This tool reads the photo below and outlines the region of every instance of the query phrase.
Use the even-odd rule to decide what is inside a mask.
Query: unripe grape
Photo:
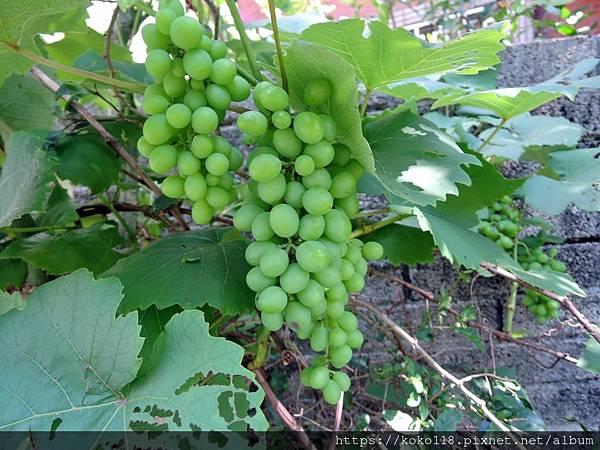
[[[351,381],[349,376],[345,373],[340,371],[338,371],[333,374],[332,379],[334,381],[335,381],[342,391],[345,392],[349,390],[351,385]]]
[[[258,297],[257,306],[260,311],[270,314],[282,313],[286,307],[288,300],[287,294],[278,286],[270,286],[261,292]]]
[[[177,161],[177,169],[180,175],[188,176],[199,172],[201,167],[201,163],[199,159],[194,156],[192,152],[184,151],[179,154]]]
[[[262,273],[259,267],[255,267],[249,271],[246,276],[246,282],[249,288],[256,292],[260,292],[269,287],[275,286],[277,282],[276,278],[268,277]]]
[[[260,93],[260,102],[261,106],[262,106],[270,111],[274,111],[283,110],[287,108],[289,104],[289,100],[287,92],[278,86],[271,85],[263,89]]]
[[[335,199],[339,199],[344,198],[354,193],[356,189],[356,180],[351,173],[344,171],[334,176],[331,183],[330,192]]]
[[[318,283],[324,287],[329,288],[336,286],[342,282],[339,269],[331,265],[314,274],[315,279]]]
[[[364,174],[365,170],[364,166],[357,160],[355,159],[351,159],[343,166],[345,170],[349,171],[353,175],[356,180],[359,180],[362,176]]]
[[[339,209],[331,209],[324,215],[325,223],[325,236],[335,242],[345,242],[350,237],[352,230],[352,225],[347,215]]]
[[[176,166],[178,154],[177,150],[174,146],[170,145],[160,145],[155,148],[151,153],[149,159],[149,166],[152,171],[159,173],[163,173],[167,172]]]
[[[216,130],[219,122],[217,114],[212,108],[206,107],[199,107],[193,112],[191,120],[192,127],[196,133],[203,134],[208,134]]]
[[[217,40],[213,40],[211,43],[210,53],[213,60],[217,60],[225,57],[227,52],[227,48],[225,44],[222,42]]]
[[[314,113],[305,111],[298,114],[295,119],[293,125],[293,129],[300,140],[308,144],[314,144],[322,140],[324,135],[324,125],[320,117]]]
[[[500,235],[500,236],[496,241],[499,246],[506,250],[508,250],[513,248],[514,244],[513,240],[508,237],[504,235]]]
[[[306,176],[303,176],[302,181],[303,185],[308,189],[315,187],[320,187],[326,190],[330,188],[332,180],[331,176],[327,170],[323,168],[316,168],[312,173]]]
[[[235,102],[240,102],[244,101],[249,97],[251,92],[251,88],[248,82],[242,77],[238,75],[235,75],[232,81],[231,81],[225,86],[231,96],[231,100]]]
[[[321,285],[317,282],[313,280],[309,280],[305,288],[297,294],[298,300],[304,305],[309,308],[313,307],[319,303],[325,301],[324,295],[324,291]]]
[[[240,130],[251,135],[256,136],[262,135],[266,131],[268,126],[268,122],[265,116],[261,113],[257,111],[248,111],[243,113],[239,116],[237,120],[237,124]]]
[[[178,97],[184,94],[187,86],[185,78],[176,76],[172,73],[168,73],[164,76],[162,84],[165,91],[168,96],[173,98]]]
[[[184,190],[185,194],[189,199],[193,201],[197,201],[204,198],[207,192],[208,187],[204,176],[200,173],[196,173],[189,176],[185,179],[184,186]]]
[[[355,272],[364,277],[367,274],[368,270],[368,264],[366,260],[361,258],[358,262],[354,264]]]
[[[327,384],[323,389],[323,397],[325,401],[331,405],[336,405],[340,398],[341,394],[341,390],[338,384],[334,380],[330,380]]]
[[[288,238],[296,234],[299,226],[299,220],[298,213],[290,206],[286,204],[278,204],[270,211],[269,216],[271,227],[275,234],[281,237]]]
[[[275,204],[279,202],[283,197],[285,193],[287,185],[284,175],[280,173],[279,175],[272,180],[265,182],[258,183],[258,195],[260,199],[269,204]]]
[[[261,311],[261,321],[264,327],[269,330],[273,332],[278,331],[283,325],[284,321],[284,317],[281,312],[273,314],[269,314]]]
[[[280,277],[279,282],[283,290],[290,294],[295,294],[303,290],[308,285],[310,278],[309,273],[300,267],[298,263],[294,263],[289,265],[285,272]]]
[[[298,327],[295,331],[297,336],[300,340],[304,340],[309,339],[311,335],[314,328],[314,324],[310,321],[307,325]],[[311,316],[311,321],[312,319],[312,314]],[[292,325],[291,328],[293,329]]]
[[[160,114],[164,113],[168,108],[170,104],[169,100],[165,97],[156,95],[146,95],[143,100],[143,108],[145,112],[151,115]]]
[[[214,152],[223,154],[227,157],[229,157],[231,153],[232,149],[232,147],[228,140],[220,136],[215,136],[213,137],[214,143]]]
[[[365,243],[362,249],[362,254],[364,258],[371,261],[381,259],[384,253],[384,249],[382,245],[375,241],[372,241]]]
[[[300,154],[302,150],[302,143],[296,136],[293,130],[289,128],[285,129],[278,129],[274,131],[273,136],[273,144],[277,150],[280,154],[289,158],[293,158]]]
[[[351,361],[352,355],[352,349],[347,345],[342,345],[342,346],[331,348],[329,352],[329,356],[332,364],[335,368],[339,369],[343,367]]]
[[[142,38],[143,40],[150,50],[155,49],[165,49],[169,45],[170,41],[169,37],[164,34],[160,33],[156,25],[157,24],[146,24],[142,29]]]
[[[334,199],[334,204],[336,208],[344,211],[349,218],[351,218],[358,214],[360,205],[357,197],[356,193],[353,193],[348,196],[340,199]]]
[[[167,142],[173,135],[175,131],[167,122],[165,115],[160,114],[149,117],[145,122],[143,128],[143,136],[149,144],[158,146]]]
[[[172,62],[170,71],[176,76],[179,77],[184,77],[186,74],[183,64],[183,59],[179,57],[175,57]]]
[[[176,46],[185,50],[190,50],[199,46],[203,35],[202,27],[198,21],[190,17],[185,16],[181,16],[173,20],[170,27],[170,35],[171,39]]]
[[[340,276],[343,281],[347,280],[354,274],[355,270],[354,265],[347,260],[346,259],[342,259],[340,269]]]
[[[185,71],[193,80],[203,80],[209,77],[212,72],[212,61],[210,55],[204,50],[198,48],[188,52],[183,56],[183,63]]]
[[[310,387],[310,377],[314,368],[312,367],[308,367],[301,370],[300,375],[300,381],[304,386],[309,387]]]
[[[553,260],[550,262],[550,266],[552,270],[560,272],[565,272],[566,270],[566,265],[561,261],[557,260]]]
[[[260,257],[260,267],[263,274],[270,277],[277,277],[284,273],[288,267],[289,263],[289,257],[286,251],[279,249],[271,249],[273,250],[268,250]]]
[[[314,79],[307,83],[304,92],[304,101],[307,105],[311,106],[315,106],[323,103],[327,101],[332,91],[332,86],[328,79],[320,78],[318,79]]]
[[[334,146],[335,154],[333,159],[332,164],[339,166],[343,166],[349,162],[351,158],[351,152],[348,146],[340,143],[337,143],[332,146]]]
[[[215,84],[210,84],[206,90],[206,94],[207,100],[210,106],[218,110],[226,110],[229,106],[231,102],[231,97],[229,93],[225,87]]]
[[[250,243],[245,251],[245,258],[248,263],[253,266],[258,266],[260,262],[260,259],[265,252],[269,250],[276,249],[277,245],[273,242],[269,241],[257,242],[259,241]]]
[[[155,146],[151,145],[144,137],[140,137],[137,142],[136,146],[141,155],[146,156],[144,157],[149,157],[150,154],[155,147]]]
[[[240,169],[243,163],[243,159],[244,157],[242,153],[239,149],[235,148],[232,148],[230,156],[228,157],[229,163],[229,170],[234,171]]]
[[[241,231],[250,231],[251,229],[253,220],[260,214],[264,212],[264,210],[258,206],[253,204],[249,204],[241,207],[235,214],[233,218],[233,223],[236,228]]]
[[[177,16],[174,11],[169,8],[160,8],[157,12],[155,18],[156,22],[156,26],[159,32],[165,35],[169,35],[171,23],[177,18]]]
[[[302,203],[304,208],[309,214],[316,215],[323,215],[331,209],[333,205],[333,199],[328,191],[320,187],[315,187],[307,190],[302,197]]]
[[[328,251],[322,243],[315,241],[306,241],[299,245],[296,251],[296,259],[300,266],[305,270],[309,272],[317,272],[324,269],[329,263]]]
[[[305,241],[315,240],[318,239],[322,236],[325,229],[325,220],[323,216],[319,216],[307,214],[300,219],[298,233],[301,239]]]
[[[228,170],[229,166],[229,161],[226,156],[220,153],[213,153],[206,159],[205,166],[207,171],[211,174],[216,176],[220,176],[224,174]]]
[[[148,52],[145,64],[146,69],[151,76],[158,80],[162,79],[170,70],[172,61],[169,53],[162,49],[153,49]]]
[[[338,323],[343,330],[348,332],[358,328],[358,321],[356,317],[353,313],[349,311],[345,311],[343,315],[338,319]]]
[[[330,164],[333,159],[334,155],[334,147],[327,141],[323,140],[313,144],[307,145],[304,149],[303,154],[310,156],[313,160],[316,168],[323,168]]]
[[[271,120],[274,126],[279,129],[285,129],[290,127],[292,121],[289,112],[284,110],[280,110],[273,113]]]
[[[193,204],[192,211],[192,218],[196,224],[207,224],[211,221],[214,211],[212,207],[204,200],[200,199]]]
[[[296,330],[303,328],[308,328],[312,327],[312,320],[310,310],[299,302],[297,301],[292,301],[287,304],[284,314],[286,323],[293,329]]]
[[[185,15],[185,11],[179,0],[164,0],[159,2],[160,8],[167,8],[171,9],[175,13],[177,17]]]
[[[344,305],[342,302],[328,301],[327,302],[327,309],[326,311],[328,316],[334,319],[338,318],[343,314],[344,310]]]
[[[224,208],[229,202],[229,195],[226,190],[219,186],[213,187],[208,187],[205,199],[207,203],[217,210]]]
[[[349,292],[353,292],[355,293],[359,292],[364,288],[365,282],[363,276],[357,273],[354,273],[348,280],[344,281],[344,284]]]
[[[342,283],[329,289],[326,294],[328,300],[335,302],[345,303],[348,297],[348,293],[344,284]]]
[[[310,386],[314,389],[321,389],[325,387],[330,381],[329,376],[329,370],[324,366],[318,366],[313,369],[310,376]]]
[[[327,347],[328,343],[328,332],[326,328],[322,325],[317,325],[313,330],[310,339],[310,345],[312,350],[316,352],[320,352],[324,351]]]
[[[314,172],[315,166],[314,160],[308,155],[301,155],[296,158],[294,165],[295,170],[299,175],[303,176],[307,176]]]
[[[237,73],[236,68],[234,63],[228,59],[224,58],[214,60],[212,68],[211,79],[214,83],[222,85],[226,85],[232,82]]]
[[[161,190],[163,194],[167,197],[172,198],[178,198],[184,196],[184,179],[178,176],[169,176],[163,180],[161,186]]]
[[[275,179],[280,174],[282,166],[280,159],[275,156],[268,154],[263,154],[255,157],[249,164],[249,172],[251,177],[257,181],[262,182],[266,182]]]
[[[324,139],[331,142],[335,140],[337,136],[337,126],[335,122],[331,116],[324,114],[319,114],[319,116],[323,122],[324,126]]]
[[[185,94],[183,102],[191,111],[194,111],[200,107],[207,106],[207,100],[205,95],[202,91],[192,89]]]
[[[260,146],[252,150],[248,156],[247,161],[248,166],[251,164],[254,159],[255,158],[261,155],[266,154],[274,156],[279,157],[279,155],[277,151],[273,148],[268,146]]]
[[[289,181],[286,186],[286,189],[284,195],[284,200],[286,203],[294,208],[299,209],[302,207],[302,196],[306,190],[300,182],[296,181]]]
[[[205,135],[195,135],[191,143],[190,149],[195,156],[199,158],[204,159],[208,157],[213,151],[214,147],[213,139],[209,136]]]
[[[354,329],[350,331],[347,331],[347,343],[352,349],[356,349],[360,348],[363,344],[364,340],[364,336],[363,335],[358,329]]]
[[[258,241],[265,241],[271,238],[274,234],[270,226],[269,219],[269,212],[265,212],[260,214],[256,217],[252,223],[252,227],[251,231],[254,238]]]
[[[329,345],[332,349],[332,347],[339,347],[345,345],[347,341],[347,337],[345,332],[341,328],[335,327],[329,330],[328,339]]]

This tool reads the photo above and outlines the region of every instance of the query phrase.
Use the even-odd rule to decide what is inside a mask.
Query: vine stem
[[[0,231],[5,232],[11,232],[16,234],[21,233],[34,233],[55,230],[64,230],[77,228],[77,225],[52,225],[48,226],[26,227],[22,227],[16,228],[8,227],[0,228]]]
[[[500,122],[488,137],[482,143],[477,149],[476,151],[481,152],[487,146],[488,146],[493,139],[497,134],[503,127],[506,123],[507,121],[508,120],[503,118]]]
[[[516,308],[516,300],[518,289],[518,283],[514,282],[511,284],[511,288],[509,296],[506,307],[506,316],[504,326],[504,331],[507,333],[512,335],[512,326],[515,312]],[[514,245],[513,254],[513,259],[518,262],[518,237],[513,240]]]
[[[559,295],[545,289],[534,286],[510,272],[494,264],[484,262],[479,265],[493,274],[501,276],[519,284],[520,285],[544,295],[558,302],[576,318],[586,331],[590,333],[599,344],[600,342],[600,328],[590,322],[575,306],[569,299],[567,296]]]
[[[363,102],[361,105],[360,112],[360,117],[364,117],[368,104],[369,99],[372,91],[371,89],[367,87],[365,91]]]
[[[443,367],[426,351],[421,347],[417,339],[409,334],[392,320],[381,310],[373,305],[354,299],[352,302],[354,305],[368,309],[375,313],[381,321],[387,325],[392,332],[400,337],[410,344],[429,366],[453,384],[462,391],[464,395],[480,408],[484,416],[485,416],[501,430],[512,434],[509,428],[489,410],[485,401],[476,395],[469,389],[465,386],[465,382],[455,376]],[[518,442],[514,435],[514,442]]]
[[[235,27],[238,32],[251,69],[253,75],[257,80],[261,80],[261,75],[251,43],[246,33],[242,19],[236,4],[234,0],[225,0],[227,4],[233,19]]]
[[[282,81],[282,85],[283,89],[287,92],[289,91],[288,86],[288,81],[284,63],[283,54],[280,38],[276,14],[276,10],[274,0],[268,0],[271,22],[276,48],[281,77]]]
[[[408,217],[410,215],[399,213],[391,216],[381,221],[364,225],[356,229],[351,233],[350,238],[356,238],[365,235],[369,234],[379,229],[389,225],[401,219]]]
[[[52,68],[56,70],[65,72],[102,83],[111,86],[138,93],[142,93],[145,88],[142,84],[115,79],[91,72],[79,69],[56,62],[30,51],[16,44],[6,42],[2,43],[10,50],[19,55],[27,58],[39,64]]]
[[[266,398],[275,411],[288,427],[292,430],[298,432],[299,439],[307,450],[316,450],[302,426],[296,421],[293,415],[292,415],[278,398],[271,388],[266,378],[266,374],[262,368],[254,370],[257,380],[265,392]]]
[[[343,390],[340,395],[340,398],[337,403],[335,412],[334,425],[332,430],[333,434],[329,443],[328,450],[335,450],[337,441],[337,437],[336,433],[339,432],[340,428],[343,410],[344,396]]]

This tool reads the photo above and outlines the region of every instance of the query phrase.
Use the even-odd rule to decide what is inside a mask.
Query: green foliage
[[[19,288],[21,287],[27,276],[27,264],[23,261],[19,259],[0,259],[0,290],[5,290],[10,287]]]
[[[380,243],[384,249],[384,255],[389,261],[395,265],[399,265],[405,263],[412,265],[419,263],[428,263],[434,261],[433,252],[434,245],[431,235],[417,228],[398,224],[394,224],[376,231],[368,236],[368,240],[373,240]]]
[[[19,293],[15,292],[11,294],[0,290],[0,317],[6,314],[12,310],[22,310],[25,306],[25,301]]]
[[[580,367],[586,370],[596,374],[600,374],[600,345],[592,336],[588,342],[577,364]]]

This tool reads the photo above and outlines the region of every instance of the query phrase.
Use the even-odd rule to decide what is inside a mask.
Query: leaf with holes
[[[207,303],[220,310],[224,314],[232,314],[247,311],[254,307],[254,295],[246,285],[245,276],[249,269],[244,257],[246,242],[237,236],[229,237],[231,231],[213,229],[174,234],[163,238],[133,255],[123,259],[107,272],[104,276],[117,276],[124,285],[124,299],[118,311],[125,312],[148,308],[152,304],[161,309],[177,304],[186,309],[192,309]]]
[[[4,407],[0,410],[0,430],[48,431],[57,425],[59,431],[78,430],[99,431],[152,430],[188,431],[195,429],[216,430],[266,429],[267,422],[259,408],[264,396],[262,389],[251,393],[244,380],[254,381],[253,373],[241,366],[243,348],[222,338],[211,337],[201,311],[188,311],[177,315],[166,325],[152,354],[149,369],[142,378],[137,376],[141,361],[137,356],[143,344],[136,313],[115,317],[115,313],[122,296],[120,282],[114,278],[95,281],[88,271],[81,270],[41,286],[31,295],[22,311],[13,310],[0,317],[0,338],[3,345],[0,353],[3,363],[0,367],[0,401]],[[28,385],[22,383],[22,373],[28,373]],[[255,414],[250,418],[249,409],[255,409]]]

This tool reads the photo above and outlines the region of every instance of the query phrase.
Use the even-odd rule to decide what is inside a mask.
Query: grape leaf
[[[7,147],[7,156],[0,177],[0,227],[7,227],[15,220],[27,213],[43,211],[50,192],[49,186],[54,177],[52,170],[55,163],[48,152],[42,149],[45,139],[40,136],[22,131],[11,132]]]
[[[600,211],[600,158],[596,157],[600,151],[600,147],[593,149],[578,149],[553,152],[550,156],[549,168],[557,174],[558,180],[546,176],[538,175],[529,178],[519,191],[524,196],[526,201],[533,207],[553,215],[561,213],[571,203],[584,210],[591,211]]]
[[[24,309],[25,305],[25,301],[22,297],[19,292],[15,292],[10,294],[4,291],[0,291],[0,317],[12,310],[20,310]]]
[[[304,88],[309,81],[319,78],[327,78],[331,83],[333,88],[332,93],[327,103],[317,107],[318,111],[329,114],[336,122],[338,132],[337,141],[346,144],[351,149],[353,157],[357,159],[369,170],[373,170],[373,158],[370,148],[361,131],[361,120],[356,101],[357,84],[351,66],[338,55],[318,45],[297,42],[286,49],[285,65],[288,76],[292,104],[297,108],[303,108],[303,98]]]
[[[460,411],[456,409],[452,408],[445,408],[442,412],[436,419],[434,425],[434,432],[455,432],[458,426],[462,420],[462,415]]]
[[[71,65],[83,54],[91,50],[101,54],[104,50],[105,36],[89,28],[82,32],[74,32],[66,33],[65,37],[59,41],[49,44],[45,44],[44,49],[50,58],[64,65]],[[128,63],[132,63],[132,58],[131,53],[127,47],[111,42],[110,56],[112,61],[119,61]]]
[[[589,340],[580,358],[577,363],[578,366],[590,372],[600,375],[600,345],[592,336]]]
[[[482,91],[450,94],[436,101],[431,107],[435,108],[452,105],[459,105],[476,107],[491,111],[503,119],[507,120],[534,109],[564,95],[573,101],[579,89],[596,87],[600,81],[600,76],[585,78],[580,78],[593,70],[598,63],[598,59],[590,58],[578,63],[569,69],[560,73],[552,78],[536,85],[527,87],[516,87]]]
[[[365,38],[365,28],[366,22],[361,19],[349,19],[344,21],[323,23],[313,25],[302,32],[300,39],[320,44],[342,56],[347,62],[353,65],[358,76],[369,89],[375,89],[397,81],[433,74],[452,72],[467,74],[474,74],[500,63],[497,53],[504,47],[500,42],[504,35],[501,31],[490,29],[479,30],[465,35],[454,41],[441,45],[433,45],[422,41],[403,28],[391,29],[380,21],[368,22],[369,37]]]
[[[207,303],[218,309],[225,315],[247,311],[254,307],[254,295],[246,285],[245,276],[250,268],[244,258],[245,241],[238,239],[229,239],[227,231],[210,229],[175,234],[163,238],[133,255],[123,259],[107,272],[104,276],[117,276],[124,285],[124,299],[119,309],[121,313],[156,305],[160,310],[176,304],[186,309],[192,309]]]
[[[380,229],[368,235],[367,240],[379,242],[384,247],[384,256],[395,266],[405,263],[412,265],[419,263],[426,263],[434,261],[433,252],[434,245],[431,235],[417,228],[398,224],[393,224]]]
[[[13,287],[17,288],[21,287],[25,280],[28,272],[27,265],[25,262],[19,259],[0,259],[0,290],[5,290],[9,287]]]
[[[87,0],[21,0],[22,1],[4,1],[0,10],[0,86],[11,73],[25,74],[33,65],[32,61],[14,53],[6,43],[19,45],[30,51],[39,53],[33,37],[41,33],[51,33],[84,30],[86,29],[85,19],[87,15],[86,10],[89,3]]]
[[[2,138],[6,143],[10,131],[17,130],[24,131],[38,129],[50,129],[54,121],[53,113],[55,106],[55,100],[53,94],[42,86],[28,74],[23,76],[12,74],[5,82],[0,89],[0,123],[4,121],[4,126],[0,127]]]
[[[111,267],[123,256],[114,250],[114,247],[124,244],[125,240],[120,236],[116,227],[109,224],[101,223],[90,228],[70,230],[60,234],[40,233],[28,238],[18,239],[9,244],[0,255],[0,259],[11,258],[19,258],[29,263],[36,268],[42,269],[52,275],[58,275],[74,271],[80,268],[86,268],[97,274],[101,273]]]
[[[129,63],[118,61],[113,61],[113,67],[116,73],[122,75],[122,78],[141,82],[145,84],[151,84],[154,82],[152,77],[146,71],[144,64],[138,63]],[[109,75],[108,66],[106,61],[100,53],[95,51],[87,51],[79,57],[73,63],[74,67],[91,72]]]
[[[79,219],[79,216],[76,210],[76,206],[66,190],[56,183],[46,205],[46,212],[37,219],[39,226],[49,226],[66,225],[71,224]]]
[[[267,423],[259,407],[265,394],[260,388],[251,394],[242,379],[254,380],[254,374],[241,366],[243,348],[222,338],[211,337],[201,311],[188,311],[175,316],[166,326],[153,352],[149,371],[142,377],[136,377],[141,361],[137,356],[143,344],[135,312],[123,317],[115,317],[116,309],[122,297],[120,282],[114,278],[95,281],[87,271],[81,270],[41,286],[29,298],[23,311],[11,311],[0,318],[0,341],[4,344],[0,352],[3,363],[0,367],[0,403],[0,430],[48,431],[58,423],[58,430],[114,431],[135,430],[170,430],[174,431],[244,429],[248,425],[257,430],[265,430]],[[248,414],[249,407],[257,411],[252,418]],[[192,385],[189,380],[202,382]]]
[[[440,200],[444,200],[448,194],[458,194],[458,183],[469,185],[470,179],[462,166],[471,164],[480,165],[479,161],[475,156],[466,154],[446,135],[425,119],[409,112],[383,115],[380,119],[369,121],[365,127],[365,136],[371,147],[375,161],[375,175],[390,192],[420,205],[434,204]]]

